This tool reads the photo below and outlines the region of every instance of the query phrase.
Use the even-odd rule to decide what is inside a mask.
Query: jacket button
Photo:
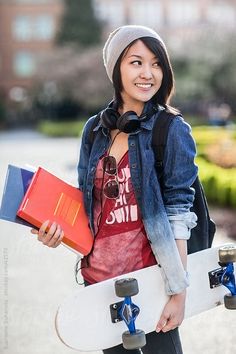
[[[134,170],[135,169],[137,165],[136,164],[132,164],[131,166]]]

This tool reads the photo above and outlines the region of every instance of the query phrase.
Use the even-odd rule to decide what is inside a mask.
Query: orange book
[[[34,176],[26,192],[17,212],[18,216],[27,221],[38,228],[47,220],[54,221],[62,227],[64,234],[63,243],[81,254],[86,255],[91,251],[93,240],[88,220],[83,203],[83,193],[75,187],[67,183],[40,167],[39,167]]]

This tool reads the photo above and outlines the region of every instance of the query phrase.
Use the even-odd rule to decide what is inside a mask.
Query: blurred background
[[[236,111],[235,93],[236,85],[235,67],[236,63],[236,27],[236,0],[69,0],[65,1],[59,0],[0,0],[0,119],[2,128],[26,125],[35,126],[42,120],[63,121],[83,119],[102,108],[111,98],[111,87],[102,64],[102,47],[110,31],[123,24],[139,24],[153,27],[163,38],[169,50],[176,78],[176,94],[172,103],[199,122],[216,122],[223,124],[229,119],[233,119]]]
[[[110,31],[123,24],[139,24],[153,27],[163,38],[168,47],[176,78],[176,93],[171,103],[181,110],[186,120],[192,124],[194,136],[197,142],[200,173],[209,201],[214,205],[232,208],[236,208],[236,146],[235,135],[236,107],[236,0],[83,0],[0,0],[0,130],[28,128],[50,136],[79,136],[84,123],[88,117],[103,108],[112,99],[112,87],[106,75],[102,59],[102,47]],[[236,227],[228,223],[229,232],[236,234]]]
[[[102,47],[109,33],[117,27],[126,24],[138,24],[152,27],[161,35],[167,46],[175,74],[176,92],[171,103],[181,110],[186,120],[191,124],[198,151],[197,162],[201,179],[210,205],[211,214],[217,225],[215,244],[236,240],[236,48],[236,0],[0,0],[0,189],[3,190],[7,163],[22,165],[26,163],[43,166],[69,182],[76,184],[76,166],[79,149],[81,130],[87,118],[102,109],[112,99],[112,87],[107,77],[102,59]],[[24,227],[0,220],[1,281],[0,292],[1,321],[0,326],[0,354],[67,353],[73,352],[62,345],[56,337],[53,322],[57,306],[76,286],[73,275],[74,257],[63,248],[52,250],[41,248],[35,238],[25,236],[30,233]],[[235,315],[221,308],[184,323],[182,331],[186,354],[228,354],[235,351]]]

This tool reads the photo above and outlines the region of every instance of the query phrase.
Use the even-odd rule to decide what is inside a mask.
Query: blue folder
[[[21,224],[32,227],[32,225],[16,215],[18,209],[34,174],[34,172],[27,169],[19,167],[9,164],[8,167],[5,180],[5,184],[2,196],[0,211],[0,219],[12,222]]]

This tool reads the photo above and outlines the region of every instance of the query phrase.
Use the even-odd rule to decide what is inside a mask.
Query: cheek
[[[163,81],[163,74],[161,70],[157,75],[156,78],[156,82],[158,87],[158,91],[161,86]]]
[[[130,66],[126,65],[123,62],[123,66],[121,63],[120,72],[121,76],[121,80],[123,87],[126,86],[130,86],[136,78],[138,74],[136,69],[134,69]]]
[[[127,72],[123,77],[121,77],[122,86],[125,91],[126,88],[130,88],[133,84],[131,83],[133,82],[130,73]]]
[[[158,81],[162,82],[163,78],[163,72],[161,69],[156,73],[156,77]]]

